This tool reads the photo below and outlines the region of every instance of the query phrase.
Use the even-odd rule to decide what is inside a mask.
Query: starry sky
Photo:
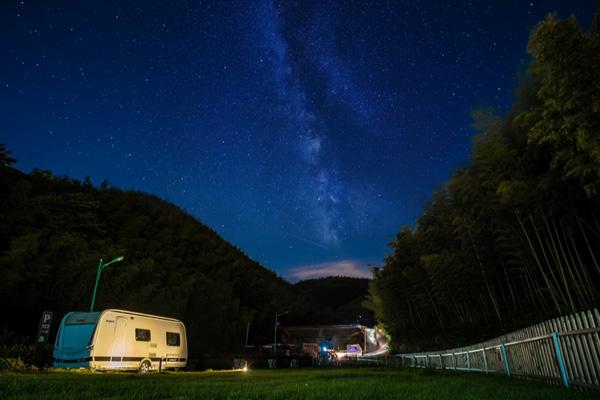
[[[253,258],[290,280],[329,275],[367,276],[369,264],[380,264],[400,226],[413,224],[433,190],[448,179],[453,169],[467,162],[472,141],[471,114],[474,109],[494,107],[500,115],[510,107],[518,79],[528,64],[526,47],[529,30],[549,12],[555,11],[562,17],[574,14],[586,29],[590,26],[596,1],[341,1],[85,1],[5,1],[0,2],[1,49],[0,78],[0,143],[5,143],[19,161],[16,167],[27,172],[36,167],[82,179],[89,174],[96,184],[106,177],[112,186],[151,192],[187,210]]]

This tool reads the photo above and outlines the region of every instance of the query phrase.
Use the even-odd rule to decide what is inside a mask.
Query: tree
[[[17,160],[11,156],[12,152],[6,148],[5,144],[0,144],[0,167],[9,167],[13,165],[17,162]]]
[[[531,73],[539,82],[537,95],[540,101],[539,105],[526,111],[524,117],[536,120],[529,133],[529,142],[551,153],[551,166],[564,180],[573,179],[591,196],[599,193],[600,186],[600,38],[597,34],[583,33],[574,18],[560,21],[555,15],[551,15],[536,27],[531,36],[528,49],[534,58],[531,68]]]
[[[455,171],[451,178],[435,192],[417,220],[415,228],[403,228],[393,242],[383,267],[374,273],[369,304],[374,309],[376,317],[392,336],[395,347],[413,350],[465,344],[495,336],[550,317],[599,306],[600,284],[600,156],[600,17],[597,12],[591,33],[582,32],[574,18],[560,21],[551,15],[533,29],[528,46],[533,58],[528,75],[523,78],[511,111],[502,118],[484,109],[474,115],[474,126],[479,132],[473,143],[472,154],[468,165]]]

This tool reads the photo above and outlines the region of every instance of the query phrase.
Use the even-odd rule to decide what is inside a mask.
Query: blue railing
[[[404,367],[422,367],[504,374],[510,377],[519,377],[538,378],[561,383],[565,386],[575,385],[600,388],[600,312],[595,309],[590,311],[555,318],[509,334],[471,346],[433,352],[399,354],[394,356]]]

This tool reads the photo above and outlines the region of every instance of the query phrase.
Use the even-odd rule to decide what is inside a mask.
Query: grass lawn
[[[518,399],[563,400],[600,398],[600,393],[573,389],[565,389],[559,386],[495,376],[437,371],[381,369],[375,368],[337,369],[323,369],[270,370],[185,372],[141,375],[126,373],[57,372],[40,373],[0,373],[0,400],[23,399],[184,399],[192,398],[207,399],[280,399],[284,400],[301,399],[409,399],[413,400],[434,399],[492,399],[505,400]]]

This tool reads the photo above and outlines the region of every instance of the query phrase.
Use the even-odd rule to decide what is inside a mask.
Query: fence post
[[[508,359],[507,354],[506,347],[504,343],[502,343],[501,346],[502,355],[504,359],[506,372],[508,377],[511,377],[511,373]]]
[[[485,347],[482,348],[484,364],[485,372],[488,373],[488,366],[487,362],[486,351]]]
[[[456,358],[455,353],[452,353],[453,363],[454,368],[456,371],[457,366],[456,362]]]
[[[558,362],[559,368],[563,382],[564,386],[567,387],[569,386],[568,379],[565,368],[564,364],[564,360],[561,349],[560,343],[558,338],[558,334],[555,330],[552,334],[556,356]]]
[[[470,372],[471,368],[470,353],[470,351],[467,351],[466,353],[467,359],[467,368]]]
[[[426,357],[426,368],[429,368],[430,367],[430,363],[429,354],[427,354]]]
[[[416,355],[413,355],[414,365],[413,367],[416,368],[417,366],[417,364]]]

